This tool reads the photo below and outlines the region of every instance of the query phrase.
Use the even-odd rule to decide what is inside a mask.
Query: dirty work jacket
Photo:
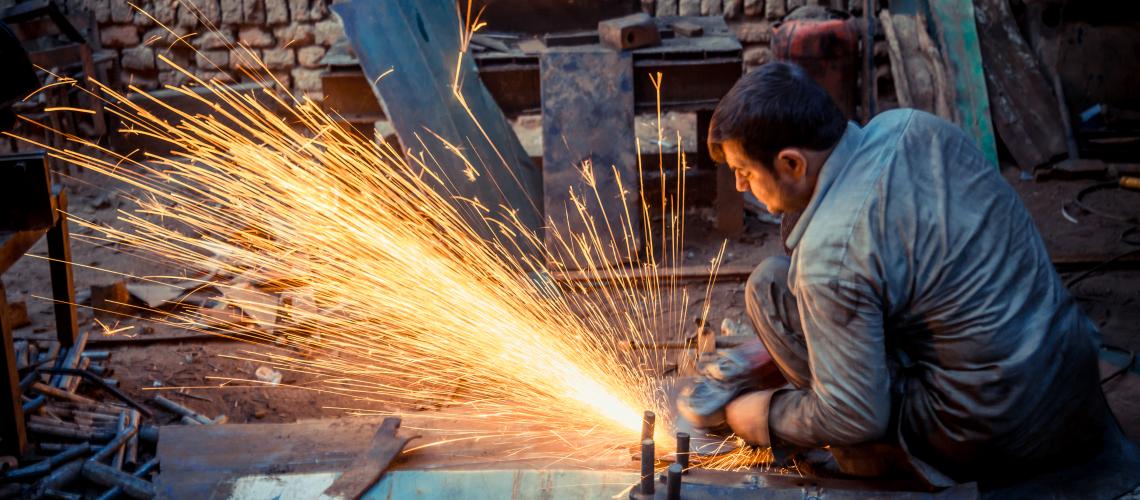
[[[1098,382],[1097,361],[1099,334],[1061,283],[1030,215],[1015,192],[959,128],[932,115],[911,109],[881,113],[862,129],[851,123],[821,170],[814,196],[787,238],[792,252],[788,283],[797,300],[812,376],[811,388],[776,391],[769,400],[768,427],[771,443],[810,447],[854,444],[874,440],[897,440],[923,475],[934,484],[949,482],[942,473],[956,479],[973,479],[989,470],[1010,473],[1063,456],[1072,460],[1100,445],[1095,436],[1108,413]]]

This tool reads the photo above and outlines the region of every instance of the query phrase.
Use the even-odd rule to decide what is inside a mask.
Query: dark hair
[[[817,84],[805,71],[795,64],[777,61],[768,63],[746,74],[738,80],[717,106],[712,116],[708,139],[710,155],[719,163],[724,163],[723,142],[736,139],[750,158],[771,169],[776,156],[780,150],[790,147],[797,147],[813,150],[825,150],[835,145],[846,130],[846,118],[825,90]]]

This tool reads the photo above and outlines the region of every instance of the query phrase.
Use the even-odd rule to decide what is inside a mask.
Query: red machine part
[[[848,20],[833,19],[829,20],[787,20],[779,25],[773,34],[771,48],[776,59],[796,63],[815,79],[817,83],[824,87],[848,119],[855,119],[856,104],[859,100],[856,83],[858,74],[860,33]]]

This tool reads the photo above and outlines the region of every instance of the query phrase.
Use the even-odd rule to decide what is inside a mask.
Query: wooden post
[[[0,374],[4,379],[2,390],[4,394],[0,398],[0,421],[5,422],[0,427],[0,455],[21,456],[25,450],[27,444],[24,418],[18,374],[16,366],[13,339],[7,315],[6,289],[0,281],[0,338],[0,349],[4,350],[0,361]]]
[[[736,188],[735,176],[727,166],[715,163],[710,154],[708,147],[707,139],[711,123],[712,111],[708,110],[696,111],[697,155],[697,165],[701,167],[710,166],[716,170],[716,197],[715,201],[716,215],[716,229],[727,236],[737,236],[743,231],[744,212],[743,196]]]
[[[78,328],[74,283],[71,262],[70,240],[68,231],[67,204],[67,195],[65,190],[61,189],[57,196],[57,217],[54,224],[47,232],[48,249],[53,298],[56,302],[54,306],[57,330],[57,337],[61,345],[70,346],[74,344]]]

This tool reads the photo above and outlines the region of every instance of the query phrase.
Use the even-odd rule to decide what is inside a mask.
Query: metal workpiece
[[[690,456],[690,435],[686,432],[676,432],[676,442],[675,461],[681,468],[682,473],[689,468]]]
[[[631,495],[632,498],[653,498],[655,491],[655,487],[654,483],[655,475],[655,448],[653,439],[644,439],[641,444],[641,455],[640,486],[638,490],[639,495]]]
[[[649,439],[653,439],[655,430],[655,422],[656,416],[653,411],[646,410],[644,412],[641,433],[641,437],[642,441]]]
[[[694,468],[682,476],[680,464],[674,463],[659,479],[666,486],[653,494],[639,494],[636,486],[632,488],[631,498],[641,500],[656,498],[696,500],[708,500],[732,498],[775,500],[812,498],[817,499],[859,499],[886,498],[912,500],[921,499],[978,499],[977,483],[962,484],[935,492],[915,490],[914,484],[888,480],[826,479],[750,471],[723,471]]]
[[[666,496],[667,500],[679,500],[682,482],[683,466],[679,463],[674,463],[669,466],[667,470],[666,485]]]

